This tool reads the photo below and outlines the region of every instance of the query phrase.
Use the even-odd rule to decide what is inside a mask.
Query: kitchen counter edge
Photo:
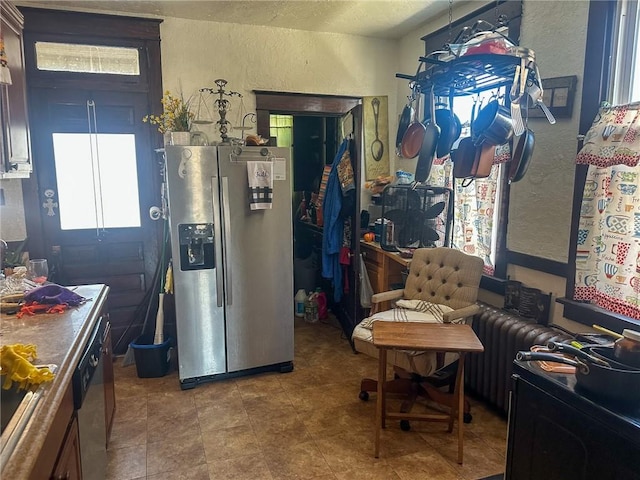
[[[59,363],[54,380],[46,388],[45,392],[33,413],[12,454],[0,472],[0,478],[25,479],[29,478],[39,456],[56,414],[62,402],[65,393],[72,381],[73,374],[83,352],[84,346],[89,342],[92,331],[98,320],[101,311],[106,303],[109,290],[108,286],[100,284],[74,287],[75,292],[89,299],[82,307],[74,307],[61,315],[72,315],[74,309],[81,308],[86,317],[72,340],[68,349]],[[46,358],[38,358],[38,362],[49,363]],[[24,343],[29,343],[28,333],[25,338],[20,340]],[[50,331],[52,336],[63,332]],[[3,317],[3,322],[11,321]]]

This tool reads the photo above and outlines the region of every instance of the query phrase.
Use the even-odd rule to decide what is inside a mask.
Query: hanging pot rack
[[[420,57],[419,60],[430,65],[426,70],[415,75],[410,75],[398,73],[395,77],[409,80],[419,92],[429,92],[432,88],[436,97],[460,96],[476,94],[513,84],[516,67],[521,65],[522,56],[499,54],[477,54],[457,58],[447,61],[442,61],[432,57]],[[536,79],[535,66],[535,61],[527,61],[528,81],[538,85],[540,79]]]
[[[499,30],[508,25],[508,19],[503,15],[498,15],[497,6],[500,2],[496,1],[496,20],[498,27],[484,20],[478,20],[471,26],[463,26],[454,39],[450,30],[448,43],[443,46],[441,50],[435,51],[419,58],[420,63],[429,65],[421,71],[420,67],[415,75],[397,73],[395,77],[409,80],[412,91],[425,92],[433,91],[436,97],[443,97],[471,95],[501,88],[512,84],[515,78],[517,65],[527,72],[527,83],[541,84],[541,79],[537,78],[534,51],[520,46]],[[490,40],[500,40],[511,46],[503,53],[488,53],[460,54],[463,48],[482,36],[493,35]],[[451,30],[453,0],[449,0],[449,28]]]

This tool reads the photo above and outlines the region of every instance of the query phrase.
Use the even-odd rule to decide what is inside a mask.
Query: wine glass
[[[27,270],[28,278],[38,285],[44,284],[48,277],[48,264],[46,259],[32,259],[28,261],[28,266]]]

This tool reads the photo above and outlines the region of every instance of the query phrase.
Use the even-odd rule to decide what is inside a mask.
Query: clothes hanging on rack
[[[323,204],[323,214],[324,222],[322,242],[322,277],[333,280],[334,294],[334,302],[340,302],[343,291],[342,278],[343,274],[340,259],[340,252],[342,247],[344,223],[341,215],[343,195],[338,171],[338,167],[349,146],[349,139],[344,139],[334,159],[327,183],[327,187]]]

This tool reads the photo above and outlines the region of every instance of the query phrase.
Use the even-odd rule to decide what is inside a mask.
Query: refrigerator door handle
[[[224,233],[224,248],[226,252],[231,246],[230,232],[231,228],[230,221],[229,198],[228,197],[229,187],[228,176],[222,176],[222,201],[223,211]],[[224,269],[226,278],[225,287],[227,305],[232,305],[232,286],[231,269],[229,268],[228,261],[229,255],[224,255]]]
[[[223,262],[222,254],[223,248],[221,237],[221,226],[220,211],[217,204],[220,200],[219,184],[219,180],[217,176],[211,178],[212,184],[214,225],[215,257],[216,283],[216,292],[217,306],[222,308],[223,304],[223,266],[222,262]]]

